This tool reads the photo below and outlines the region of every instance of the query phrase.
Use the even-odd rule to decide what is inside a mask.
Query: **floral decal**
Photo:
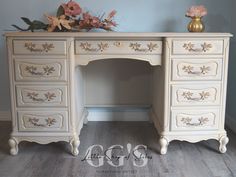
[[[45,97],[43,98],[39,97],[39,93],[33,92],[28,92],[27,95],[27,97],[34,101],[39,102],[49,102],[54,100],[55,97],[56,99],[56,95],[57,94],[53,93],[48,92],[43,95]]]
[[[40,119],[35,117],[31,117],[28,119],[28,123],[29,121],[33,126],[38,127],[51,127],[52,126],[57,122],[56,119],[49,117],[45,119],[45,123],[40,123]]]
[[[43,69],[43,73],[42,71],[37,71],[40,69],[35,66],[26,66],[25,68],[25,72],[26,71],[32,75],[43,76],[47,75],[47,76],[51,74],[55,71],[55,68],[54,67],[46,66],[41,69]]]
[[[64,32],[83,31],[81,30],[89,31],[94,28],[101,29],[108,31],[112,31],[113,29],[112,28],[117,26],[116,22],[112,20],[116,14],[116,10],[112,10],[106,17],[105,14],[104,14],[100,16],[95,16],[93,15],[89,12],[85,11],[81,8],[79,4],[72,0],[69,1],[69,2],[61,4],[58,9],[57,11],[57,15],[53,16],[45,14],[45,16],[49,23],[45,23],[37,20],[32,21],[25,17],[20,18],[28,25],[28,29],[23,29],[19,26],[13,25],[12,26],[22,31],[29,31],[42,30],[50,32]]]
[[[191,123],[192,119],[192,118],[187,117],[183,117],[181,120],[181,123],[182,121],[185,125],[190,126],[202,126],[208,123],[209,122],[209,118],[205,117],[202,117],[198,119],[198,123]]]

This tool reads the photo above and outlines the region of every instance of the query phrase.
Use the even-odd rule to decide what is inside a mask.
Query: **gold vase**
[[[192,19],[190,23],[188,25],[188,31],[191,32],[203,32],[205,28],[205,27],[202,21],[201,17],[192,17]]]

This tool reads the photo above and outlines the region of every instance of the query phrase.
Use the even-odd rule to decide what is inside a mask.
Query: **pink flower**
[[[82,10],[79,4],[71,0],[66,4],[62,4],[62,6],[64,9],[65,15],[68,16],[73,16],[80,15],[82,11]]]
[[[113,11],[109,13],[107,18],[106,19],[102,19],[96,16],[91,15],[89,12],[84,13],[82,14],[82,18],[79,22],[79,29],[87,29],[89,31],[90,29],[97,28],[98,28],[104,29],[109,31],[113,30],[111,29],[112,27],[117,25],[116,23],[112,21],[112,19],[116,13],[116,12],[114,9]]]
[[[83,20],[87,21],[93,16],[91,15],[87,12],[82,14],[83,18]]]
[[[91,25],[97,28],[100,26],[100,19],[97,17],[93,16],[91,19]]]
[[[90,28],[92,27],[99,28],[101,26],[101,22],[99,18],[95,16],[93,16],[87,12],[85,13],[83,13],[83,18],[80,22],[80,27]]]
[[[116,15],[117,11],[116,10],[112,10],[108,15],[107,20],[109,20],[109,21]]]
[[[117,23],[112,20],[112,18],[116,15],[117,11],[116,10],[112,10],[114,11],[111,11],[108,15],[106,19],[104,19],[104,25],[103,23],[104,28],[109,29],[111,29],[111,27],[116,26],[117,26]]]
[[[186,12],[186,16],[189,17],[202,17],[206,15],[207,15],[207,9],[202,5],[198,6],[193,6],[187,10],[189,11]]]

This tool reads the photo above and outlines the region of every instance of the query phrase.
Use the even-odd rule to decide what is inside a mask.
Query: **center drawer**
[[[122,41],[110,40],[107,41],[103,40],[76,40],[75,45],[76,50],[75,53],[78,54],[161,54],[162,52],[162,41],[156,41],[152,40],[148,41],[128,41],[120,40]]]

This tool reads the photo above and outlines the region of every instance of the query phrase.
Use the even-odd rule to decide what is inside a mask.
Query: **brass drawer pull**
[[[192,119],[193,118],[186,117],[184,118],[182,118],[181,121],[188,126],[202,126],[208,122],[209,122],[209,120],[206,116],[206,118],[202,117],[198,119],[198,123],[191,123]]]
[[[52,50],[54,48],[55,48],[53,44],[51,43],[52,44],[45,43],[40,46],[42,47],[37,48],[36,44],[32,43],[33,42],[29,42],[24,44],[25,48],[31,52],[48,52]]]
[[[55,99],[53,98],[56,98],[56,94],[54,93],[52,93],[48,92],[44,94],[44,98],[39,98],[39,96],[38,98],[39,94],[35,92],[28,92],[27,94],[27,98],[28,97],[32,100],[38,102],[49,102]]]
[[[137,43],[130,43],[130,46],[128,46],[134,50],[134,51],[143,52],[151,52],[155,51],[158,47],[159,46],[155,43],[149,42],[151,43],[147,44],[147,48],[142,48],[141,44],[136,42]]]
[[[207,67],[204,65],[198,69],[200,69],[200,71],[194,71],[194,67],[190,65],[187,66],[183,66],[182,70],[187,73],[189,74],[196,75],[204,75],[208,73],[211,69],[209,66]]]
[[[49,127],[55,124],[56,123],[56,119],[55,118],[51,118],[49,117],[44,120],[45,122],[45,124],[39,123],[39,119],[35,117],[30,117],[28,120],[33,126],[38,127]]]
[[[98,51],[102,52],[109,48],[109,47],[108,43],[104,43],[102,42],[97,44],[97,48],[93,48],[92,46],[93,45],[87,42],[83,42],[85,43],[80,43],[80,46],[83,50],[91,52],[98,52]]]
[[[200,97],[192,97],[193,95],[193,93],[189,91],[187,92],[183,92],[182,96],[186,99],[188,100],[197,101],[203,101],[207,99],[210,95],[210,93],[208,92],[204,92],[204,91],[200,93],[198,93]]]
[[[38,68],[34,66],[26,66],[25,68],[25,72],[26,71],[32,75],[41,76],[48,75],[52,74],[55,70],[55,68],[53,67],[47,66],[43,67],[43,72],[38,71],[37,72]]]
[[[194,48],[195,46],[195,44],[192,44],[190,41],[189,43],[186,43],[183,45],[183,49],[184,47],[186,51],[187,50],[190,52],[205,52],[209,51],[212,47],[212,44],[207,44],[205,41],[202,45],[201,43],[201,48]]]

